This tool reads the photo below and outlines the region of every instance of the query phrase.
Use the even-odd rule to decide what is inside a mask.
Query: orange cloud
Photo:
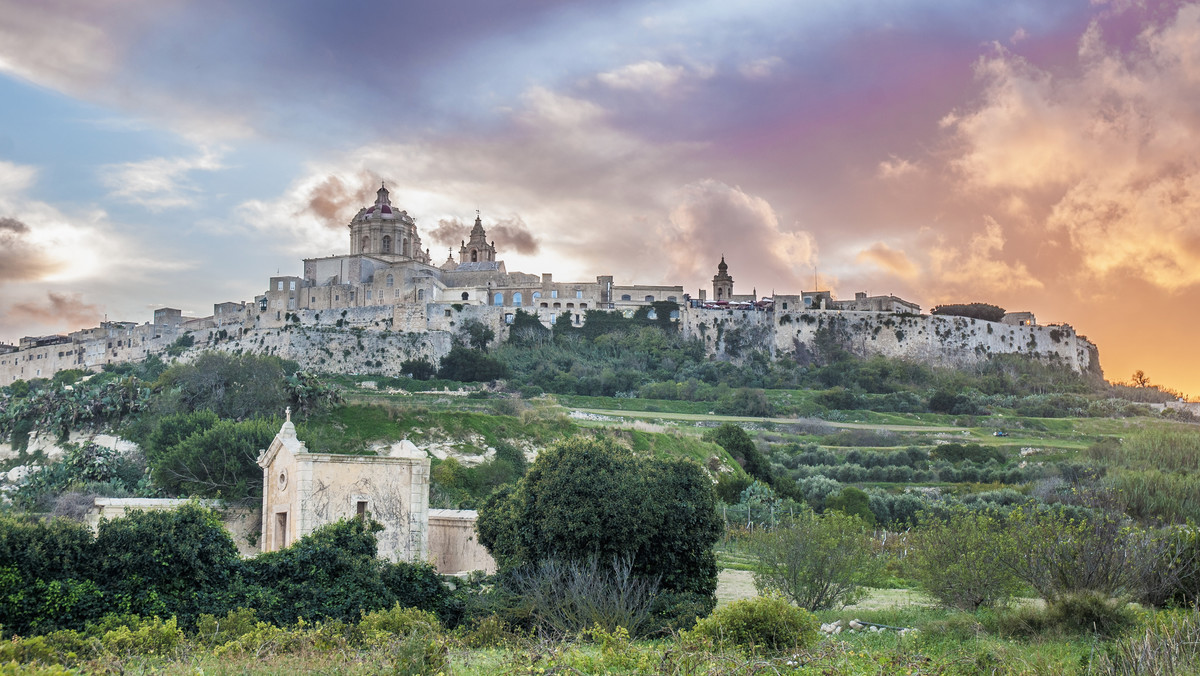
[[[917,276],[918,272],[917,268],[903,251],[893,249],[883,242],[878,242],[859,252],[855,260],[861,263],[870,263],[887,272],[907,280],[911,280]]]

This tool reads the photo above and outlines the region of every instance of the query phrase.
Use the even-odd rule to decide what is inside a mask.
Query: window
[[[392,240],[390,236],[384,236],[382,240],[382,252],[388,254],[392,253]]]
[[[556,309],[560,309],[561,307],[561,303],[557,303],[557,302],[553,304],[553,308]]]
[[[652,295],[648,295],[644,297],[645,302],[654,302],[654,296]]]
[[[566,307],[570,309],[575,307],[574,303],[570,303],[570,302],[566,304]]]
[[[295,291],[296,287],[296,282],[293,280],[289,282],[289,290],[291,291]]]
[[[394,286],[394,276],[390,274],[386,276],[385,285],[390,288]]]
[[[335,294],[334,299],[335,301],[340,300],[340,295]]]
[[[294,310],[296,305],[296,299],[294,298],[289,298],[288,301],[288,309],[290,310]]]
[[[514,320],[514,315],[510,313],[506,313],[508,314],[505,314],[505,323],[508,324],[512,324]]]
[[[493,306],[499,306],[503,305],[503,294],[498,292],[494,295],[493,300]]]
[[[282,292],[283,288],[283,281],[281,280],[277,282],[277,290]]]
[[[417,301],[424,300],[424,289],[418,289],[417,292]]]
[[[577,325],[581,323],[580,320],[580,315],[575,313],[574,317],[574,321]]]
[[[365,520],[367,516],[367,507],[368,503],[364,500],[360,500],[356,502],[356,513],[355,518],[361,521]]]
[[[580,303],[579,307],[581,308],[579,309],[586,309],[587,307],[587,303]]]
[[[470,299],[469,298],[469,293],[464,291],[461,295],[461,300],[465,301]]]
[[[784,310],[788,310],[788,303],[784,302],[783,304],[782,302],[782,309]]]
[[[366,299],[368,300],[372,299],[372,290],[368,289],[366,292]]]
[[[310,298],[310,303],[315,303],[316,301],[316,300],[315,296]]]
[[[668,296],[667,300],[670,302],[677,302],[677,297],[673,296]]]
[[[512,304],[515,306],[521,306],[523,299],[521,292],[515,292],[512,297]]]
[[[545,302],[540,303],[540,305],[541,308],[547,308],[548,306],[549,305]]]
[[[558,289],[557,291],[556,289],[551,291],[551,298],[558,298]]]
[[[576,290],[575,295],[576,298],[582,298],[583,294],[582,290]]]
[[[444,316],[447,317],[451,317],[452,315],[452,313],[450,309],[448,309],[444,311]]]
[[[540,291],[536,291],[532,293],[532,299],[536,301],[538,299],[542,296]]]
[[[632,299],[631,295],[629,294],[624,294],[620,297],[622,301],[631,301]]]
[[[369,247],[369,243],[370,241],[368,236],[364,236],[361,241],[361,246],[360,253],[366,253]]]
[[[400,296],[400,289],[396,289],[394,293],[394,297],[397,298],[401,297]]]

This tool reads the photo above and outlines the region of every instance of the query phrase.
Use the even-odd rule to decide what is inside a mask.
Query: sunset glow
[[[1200,281],[1200,2],[936,2],[632,2],[390,3],[94,2],[0,0],[0,341],[77,329],[104,318],[144,322],[163,304],[202,316],[217,302],[252,299],[275,273],[298,274],[301,258],[347,252],[346,223],[385,180],[395,203],[415,217],[434,261],[445,260],[479,210],[509,269],[579,280],[612,273],[618,282],[682,284],[691,294],[706,286],[723,254],[740,293],[800,292],[818,283],[844,299],[859,291],[899,295],[928,309],[939,303],[981,301],[1035,314],[1040,324],[1068,323],[1098,345],[1106,377],[1117,382],[1142,369],[1152,381],[1200,397],[1200,360],[1192,359]]]

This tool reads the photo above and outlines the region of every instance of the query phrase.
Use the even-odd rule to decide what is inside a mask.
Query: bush
[[[826,511],[835,510],[851,516],[855,516],[862,519],[864,523],[871,526],[875,525],[876,519],[870,508],[870,501],[868,495],[860,489],[853,487],[844,487],[840,493],[826,499]]]
[[[989,622],[997,632],[1003,635],[1033,638],[1044,638],[1048,636],[1093,633],[1105,638],[1112,638],[1137,624],[1138,616],[1124,599],[1110,597],[1105,594],[1096,592],[1080,592],[1065,595],[1044,607],[1026,606],[1000,612]]]
[[[437,373],[437,367],[427,360],[421,359],[419,360],[407,360],[401,363],[401,373],[407,375],[416,380],[429,380],[435,377]]]
[[[730,423],[724,423],[719,427],[704,434],[703,440],[715,443],[722,447],[752,477],[768,484],[772,483],[772,473],[769,461],[757,448],[751,438],[740,426]]]
[[[105,650],[117,656],[150,655],[166,655],[174,650],[183,642],[184,636],[183,631],[178,628],[174,616],[165,622],[156,617],[151,620],[142,622],[137,628],[122,626],[107,632],[102,636],[101,641]]]
[[[754,566],[754,583],[759,592],[779,592],[808,610],[826,610],[854,603],[866,592],[862,589],[876,580],[882,568],[881,561],[875,554],[874,545],[861,519],[834,510],[820,516],[807,509],[772,531],[761,531],[752,536],[749,545],[757,560]]]
[[[187,625],[194,622],[200,612],[211,610],[205,605],[216,594],[225,590],[236,573],[239,558],[235,544],[214,511],[192,504],[169,511],[132,512],[124,518],[101,522],[93,547],[96,554],[96,578],[109,594],[111,607],[145,616],[176,616]]]
[[[483,382],[495,380],[505,377],[507,370],[503,363],[479,350],[467,348],[455,345],[448,354],[441,359],[438,378],[463,382]]]
[[[772,595],[736,601],[715,611],[708,617],[697,622],[695,627],[684,635],[685,641],[708,640],[716,647],[738,649],[750,652],[760,649],[775,653],[806,648],[816,643],[820,636],[818,620],[809,612],[791,605],[781,597]]]
[[[555,637],[572,636],[594,626],[610,633],[622,627],[633,636],[640,636],[650,623],[652,606],[659,587],[658,578],[640,578],[633,576],[633,557],[612,560],[611,566],[601,567],[597,558],[593,557],[584,562],[561,563],[553,559],[544,560],[513,572],[510,582],[511,588],[529,603],[537,629]]]
[[[946,606],[973,612],[981,606],[1004,604],[1019,588],[1020,584],[1012,571],[1002,561],[1003,541],[1006,537],[1003,521],[985,512],[956,505],[944,519],[925,513],[921,514],[919,527],[910,534],[911,551],[908,561],[921,589]]]

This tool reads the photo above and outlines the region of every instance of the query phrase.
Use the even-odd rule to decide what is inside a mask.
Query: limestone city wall
[[[999,354],[1019,354],[1046,360],[1058,360],[1078,372],[1099,371],[1098,348],[1068,325],[1038,326],[1020,326],[961,317],[829,310],[808,310],[793,312],[685,308],[680,314],[681,329],[685,335],[700,337],[711,355],[735,357],[748,350],[766,348],[774,357],[806,351],[813,353],[818,330],[831,328],[843,347],[862,357],[878,355],[932,364],[965,365],[977,363]]]

